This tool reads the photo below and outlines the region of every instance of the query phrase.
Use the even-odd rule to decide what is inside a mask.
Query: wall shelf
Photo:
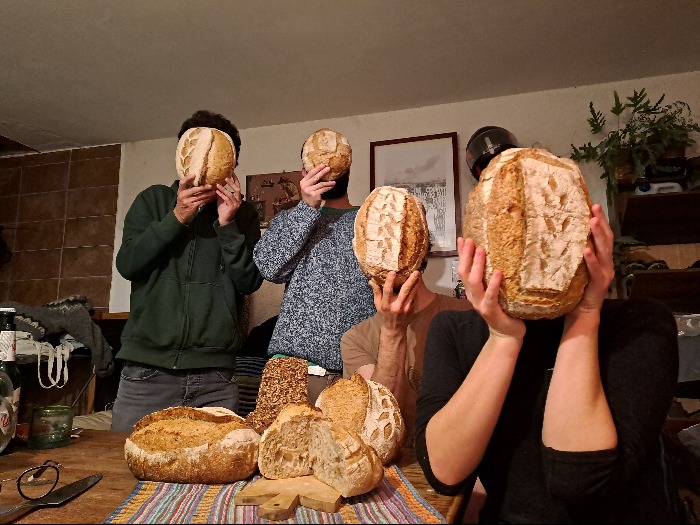
[[[618,214],[621,235],[630,236],[649,245],[660,245],[694,243],[700,243],[700,190],[691,192],[669,193],[646,195],[638,195],[631,193],[620,193],[616,195],[616,207]]]

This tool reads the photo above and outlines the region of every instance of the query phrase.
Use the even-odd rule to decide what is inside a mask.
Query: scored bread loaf
[[[383,465],[390,463],[398,454],[406,436],[405,424],[397,401],[389,389],[379,383],[366,379],[356,371],[349,380],[341,379],[324,389],[317,398],[316,405],[326,417],[359,434],[366,443],[374,448]]]
[[[591,243],[589,222],[591,201],[586,184],[576,163],[568,159],[560,158],[544,149],[514,148],[507,150],[495,157],[481,174],[478,184],[470,193],[466,207],[463,228],[463,238],[470,237],[486,251],[485,284],[489,281],[494,269],[502,270],[504,278],[499,295],[499,302],[503,310],[513,317],[525,319],[555,318],[572,310],[580,300],[588,280],[588,272],[583,256],[583,249]]]
[[[176,168],[181,179],[193,174],[195,175],[194,186],[207,185],[226,184],[225,179],[231,175],[236,164],[236,152],[234,144],[230,136],[226,133],[214,128],[203,127],[189,128],[179,140],[176,152]]]
[[[203,484],[228,483],[246,479],[256,471],[260,435],[247,425],[240,416],[222,407],[213,408],[172,407],[149,414],[138,421],[125,443],[125,458],[129,468],[136,478],[143,480],[177,483],[199,483]]]
[[[389,271],[396,271],[395,285],[399,286],[405,282],[414,270],[419,269],[429,250],[429,232],[423,204],[419,199],[404,189],[388,186],[376,187],[365,200],[355,218],[354,228],[353,249],[362,272],[382,286]]]
[[[291,403],[285,406],[274,421],[263,434],[260,444],[258,462],[260,472],[265,478],[282,479],[311,475],[335,489],[344,497],[350,497],[368,492],[378,485],[384,474],[381,462],[375,450],[364,442],[360,436],[337,423],[323,417],[321,411],[308,403]]]
[[[349,169],[352,161],[352,150],[346,136],[328,128],[321,128],[310,135],[305,142],[302,148],[302,159],[303,167],[308,171],[320,164],[325,164],[331,170],[320,179],[324,181],[331,181],[337,179]]]
[[[247,415],[245,419],[246,423],[261,435],[275,419],[285,405],[296,402],[308,402],[308,361],[295,357],[269,359],[263,369],[258,392],[255,409]]]

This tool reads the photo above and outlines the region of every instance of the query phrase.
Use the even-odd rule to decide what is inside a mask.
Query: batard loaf
[[[308,398],[308,361],[295,357],[269,359],[263,369],[255,409],[246,418],[246,423],[260,434],[272,423],[285,405],[295,402],[306,402]]]
[[[136,478],[143,480],[177,483],[198,483],[205,484],[228,483],[246,479],[256,471],[260,435],[247,425],[242,418],[231,411],[220,407],[212,408],[173,407],[152,413],[139,420],[125,443],[125,458],[129,468]]]
[[[568,159],[560,158],[544,149],[514,148],[507,150],[495,157],[481,174],[479,182],[471,192],[466,206],[463,233],[464,238],[470,237],[486,251],[485,283],[489,281],[494,269],[502,270],[504,279],[499,296],[499,302],[503,310],[511,316],[524,319],[556,318],[572,310],[580,300],[588,280],[588,273],[583,256],[583,249],[591,242],[589,224],[591,200],[583,177],[576,163]]]
[[[382,286],[389,271],[395,271],[397,275],[394,285],[399,286],[405,282],[413,271],[419,269],[429,250],[429,232],[424,207],[420,200],[403,189],[389,186],[374,188],[357,212],[354,225],[353,249],[361,269],[366,275]]]
[[[324,164],[330,168],[329,173],[323,176],[321,180],[326,181],[331,181],[337,179],[349,169],[352,161],[352,150],[347,138],[343,135],[335,131],[328,128],[321,128],[310,135],[305,142],[302,149],[302,160],[304,168],[309,171],[319,164]]]
[[[194,186],[207,185],[226,184],[225,179],[231,175],[236,164],[236,150],[232,140],[228,134],[217,129],[205,127],[189,128],[179,140],[176,152],[176,168],[181,179],[193,174],[195,175]]]
[[[375,450],[364,442],[356,433],[325,417],[319,409],[306,403],[290,403],[283,408],[275,420],[264,432],[260,444],[258,462],[260,472],[265,478],[284,479],[307,475],[312,475],[322,482],[332,487],[345,497],[350,497],[368,492],[378,485],[383,476],[382,464]]]
[[[316,401],[316,406],[322,410],[324,416],[359,434],[366,443],[373,447],[384,465],[390,463],[398,454],[404,441],[406,432],[403,418],[397,401],[389,389],[379,383],[365,379],[358,373],[354,373],[349,380],[340,379],[323,390]]]

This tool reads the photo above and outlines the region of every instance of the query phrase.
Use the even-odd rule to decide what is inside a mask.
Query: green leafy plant
[[[597,162],[602,169],[601,179],[605,179],[608,198],[612,202],[612,196],[618,189],[618,177],[628,174],[632,183],[649,169],[662,171],[670,169],[659,165],[658,160],[668,148],[674,145],[680,145],[685,148],[696,141],[689,135],[694,132],[700,132],[700,125],[692,121],[690,107],[686,102],[678,101],[664,105],[665,93],[653,104],[644,87],[622,100],[616,91],[613,92],[615,102],[609,111],[611,116],[610,120],[590,102],[587,122],[592,135],[603,135],[602,140],[596,144],[589,142],[578,147],[572,144],[571,159],[577,162]]]

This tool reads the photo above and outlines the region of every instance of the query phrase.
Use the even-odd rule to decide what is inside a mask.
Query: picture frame
[[[459,179],[458,141],[457,132],[444,133],[370,142],[370,191],[380,186],[391,186],[403,188],[420,199],[425,207],[431,241],[430,257],[448,257],[457,256],[457,239],[461,232],[461,211]]]
[[[302,177],[301,171],[246,175],[246,201],[255,207],[260,218],[261,228],[267,228],[271,219],[282,210],[293,208],[301,199],[300,181]]]

